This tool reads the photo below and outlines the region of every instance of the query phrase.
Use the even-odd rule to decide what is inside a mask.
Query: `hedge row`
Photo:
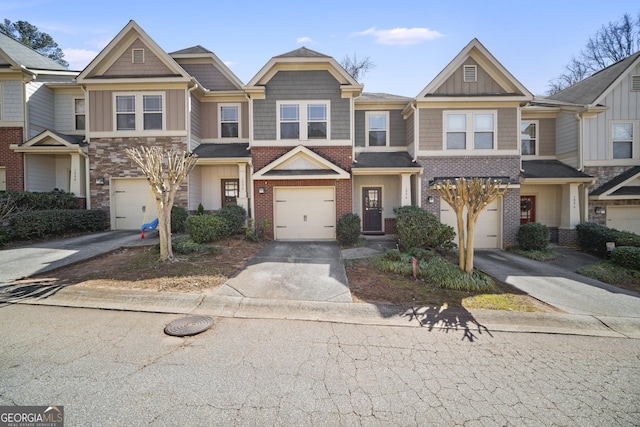
[[[240,206],[232,206],[221,209],[217,214],[189,216],[186,220],[186,231],[194,242],[199,243],[209,243],[241,232],[246,218],[246,211]]]
[[[48,192],[24,192],[6,191],[0,192],[0,204],[9,203],[13,205],[15,211],[31,211],[42,210],[65,209],[79,209],[78,202],[73,193],[69,193],[59,190],[55,190]]]
[[[109,225],[108,212],[103,210],[59,209],[46,210],[19,212],[10,216],[5,232],[7,237],[14,240],[27,240],[36,239],[76,232],[92,232],[109,230]]]
[[[623,267],[636,270],[640,270],[640,247],[628,246],[621,246],[614,249],[611,254],[611,261]]]
[[[402,250],[406,250],[410,248],[449,248],[453,246],[452,240],[455,238],[455,230],[450,226],[442,224],[436,216],[419,207],[411,206],[404,206],[393,209],[396,216],[396,231],[399,244]]]
[[[640,247],[640,236],[633,233],[606,227],[593,223],[581,223],[576,226],[578,244],[582,251],[593,252],[602,256],[607,256],[607,242],[614,242],[616,247],[621,246],[627,246]]]
[[[550,240],[550,233],[548,227],[542,224],[533,222],[529,222],[520,226],[517,233],[516,237],[519,247],[524,250],[535,250],[540,251],[546,249]]]

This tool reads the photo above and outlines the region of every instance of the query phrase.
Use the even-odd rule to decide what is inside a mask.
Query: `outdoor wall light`
[[[265,187],[258,187],[258,190],[259,194],[264,194],[265,192]]]
[[[430,203],[434,203],[435,200],[433,196],[428,196],[427,198],[427,202]]]
[[[100,177],[96,179],[96,184],[99,185],[104,185],[105,181],[104,182],[104,178]]]
[[[595,214],[605,214],[606,212],[605,207],[597,206],[595,208]]]

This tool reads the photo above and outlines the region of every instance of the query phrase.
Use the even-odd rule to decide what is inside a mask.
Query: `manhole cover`
[[[175,320],[167,325],[164,330],[165,334],[178,337],[196,335],[210,328],[214,323],[213,319],[207,316],[191,316],[184,318]]]

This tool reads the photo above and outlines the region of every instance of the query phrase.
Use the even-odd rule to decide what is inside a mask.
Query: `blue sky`
[[[558,76],[571,57],[582,49],[588,38],[608,22],[618,20],[625,12],[637,17],[640,7],[637,1],[584,1],[563,0],[527,2],[518,0],[496,1],[410,1],[371,1],[327,0],[320,2],[290,1],[220,1],[150,2],[142,0],[94,2],[70,0],[3,0],[0,4],[0,19],[27,21],[50,34],[63,50],[71,68],[80,70],[133,18],[167,53],[199,44],[215,53],[246,84],[271,57],[305,46],[340,60],[346,55],[368,56],[377,66],[362,79],[367,92],[383,92],[414,97],[473,39],[477,38],[512,74],[534,94],[544,94],[550,80]]]

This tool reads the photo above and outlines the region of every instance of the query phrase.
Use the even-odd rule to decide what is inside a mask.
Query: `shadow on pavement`
[[[476,340],[478,335],[485,333],[493,337],[488,328],[480,324],[473,316],[470,312],[463,308],[433,307],[414,307],[412,317],[418,321],[422,327],[427,327],[431,332],[435,327],[447,333],[451,331],[457,331],[462,330],[464,334],[462,340],[466,339],[472,342]]]
[[[12,304],[31,299],[37,299],[46,298],[55,294],[68,285],[62,284],[44,284],[29,282],[31,283],[13,283],[0,286],[0,307],[3,307]]]

